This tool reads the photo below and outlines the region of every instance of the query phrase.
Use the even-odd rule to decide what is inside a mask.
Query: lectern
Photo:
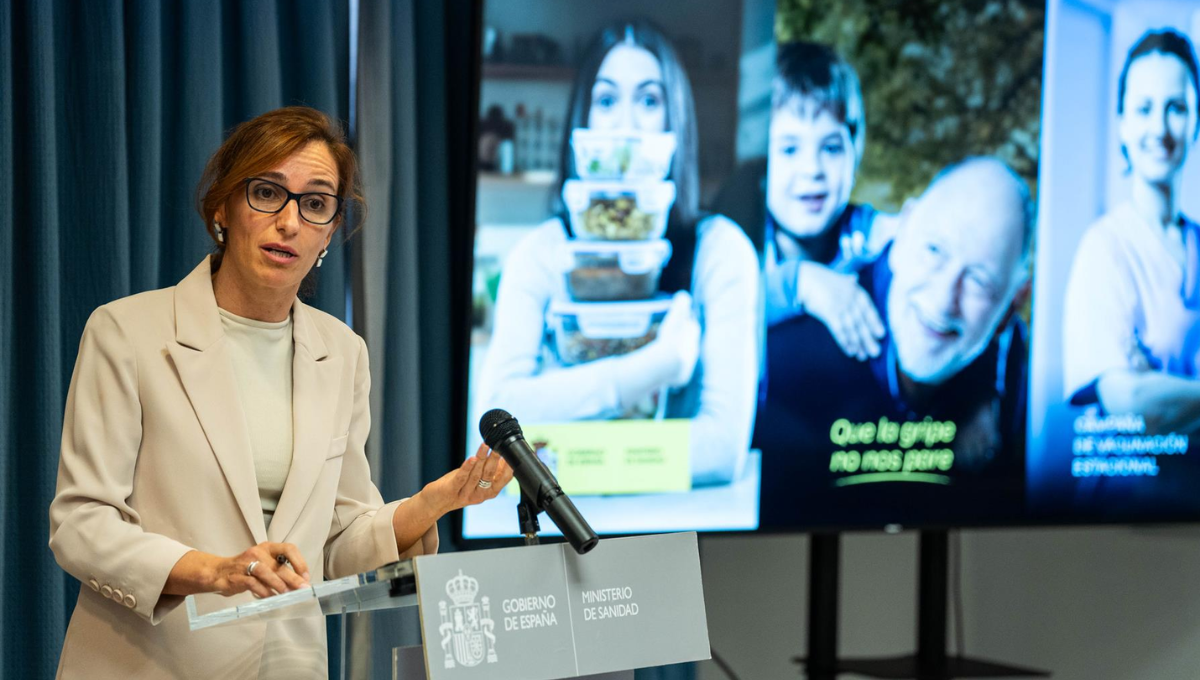
[[[393,653],[393,678],[400,680],[553,680],[563,678],[632,679],[632,669],[709,659],[710,652],[695,532],[605,540],[588,554],[579,556],[564,543],[422,556],[371,571],[233,607],[201,613],[194,595],[186,601],[191,630],[276,619],[333,615],[417,606],[423,644],[415,648],[396,648]],[[343,660],[347,653],[343,634]]]

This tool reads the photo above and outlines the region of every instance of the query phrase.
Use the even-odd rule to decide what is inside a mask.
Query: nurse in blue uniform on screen
[[[551,339],[546,315],[560,305],[573,302],[564,273],[563,254],[579,228],[560,201],[552,217],[515,244],[504,265],[497,295],[493,336],[482,367],[477,405],[505,408],[531,424],[625,417],[649,399],[665,398],[662,417],[690,419],[690,458],[693,484],[728,483],[739,476],[748,451],[756,400],[761,312],[758,260],[753,246],[738,225],[719,215],[702,215],[699,209],[698,145],[693,97],[686,73],[666,37],[643,22],[617,24],[601,32],[577,75],[566,121],[556,199],[567,182],[581,177],[572,149],[572,133],[581,130],[674,135],[676,147],[666,180],[675,187],[664,236],[672,252],[654,294],[673,294],[653,340],[631,351],[607,354],[613,345],[589,344],[588,348],[604,355],[583,361],[563,361],[561,344]]]
[[[1130,197],[1087,228],[1074,261],[1066,293],[1063,342],[1064,385],[1067,398],[1077,405],[1098,404],[1106,413],[1143,415],[1148,433],[1176,432],[1191,433],[1200,428],[1200,381],[1196,380],[1200,355],[1200,227],[1180,212],[1182,170],[1197,133],[1198,67],[1190,39],[1173,29],[1147,32],[1129,51],[1118,82],[1118,135],[1130,178]]]

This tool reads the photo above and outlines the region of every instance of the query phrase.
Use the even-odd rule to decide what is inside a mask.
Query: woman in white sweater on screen
[[[1182,170],[1198,130],[1198,67],[1191,41],[1171,28],[1146,33],[1130,50],[1118,82],[1118,133],[1130,176],[1130,196],[1089,227],[1076,254],[1066,294],[1064,322],[1064,380],[1067,398],[1079,405],[1098,403],[1107,413],[1144,415],[1148,433],[1200,431],[1200,317],[1200,226],[1180,212]]]
[[[666,37],[648,25],[621,24],[602,31],[577,76],[568,114],[558,188],[577,174],[568,138],[573,128],[674,133],[677,147],[669,177],[676,185],[676,199],[670,212],[666,236],[673,253],[660,281],[660,289],[675,296],[655,340],[630,353],[568,367],[560,365],[546,348],[545,315],[553,300],[569,300],[561,262],[563,243],[572,236],[563,210],[517,243],[504,265],[495,310],[494,332],[481,375],[477,404],[507,409],[530,423],[615,418],[664,388],[670,388],[665,417],[691,419],[690,447],[693,483],[700,484],[726,483],[738,477],[746,456],[754,416],[761,318],[758,261],[752,245],[739,226],[719,215],[701,216],[698,206],[697,136],[693,99],[687,76]]]

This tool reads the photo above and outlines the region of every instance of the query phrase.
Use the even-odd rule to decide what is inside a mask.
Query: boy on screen
[[[886,505],[894,502],[899,518],[947,510],[936,503],[912,503],[916,498],[979,502],[983,513],[989,509],[983,490],[1020,494],[1024,429],[1027,355],[1024,324],[1014,312],[1024,285],[1032,235],[1032,213],[1027,186],[1000,160],[975,157],[942,171],[919,198],[906,204],[896,238],[880,257],[861,269],[857,278],[888,326],[879,356],[863,363],[842,354],[825,327],[804,316],[779,323],[768,332],[766,401],[760,407],[754,443],[763,450],[763,517],[788,517],[800,496],[804,503],[838,502],[849,488],[831,496],[826,493],[836,487],[871,488],[871,500]],[[844,520],[852,523],[861,506],[849,502]],[[973,490],[967,480],[980,482]]]
[[[813,43],[795,42],[780,45],[777,58],[777,73],[773,85],[766,188],[767,209],[765,243],[766,301],[768,326],[806,312],[823,323],[846,354],[861,360],[878,356],[884,328],[866,292],[858,284],[851,270],[861,261],[878,253],[891,235],[892,219],[867,205],[850,204],[850,196],[865,144],[866,123],[859,79],[853,68],[828,46]]]

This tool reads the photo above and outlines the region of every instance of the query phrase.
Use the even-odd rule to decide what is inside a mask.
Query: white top
[[[739,475],[748,451],[756,403],[761,329],[760,279],[756,251],[741,229],[727,218],[715,215],[700,222],[691,290],[702,331],[698,361],[693,380],[683,401],[697,405],[688,415],[692,420],[690,441],[693,481],[698,484],[727,482]],[[566,237],[561,220],[552,218],[517,242],[505,263],[496,302],[493,337],[479,379],[477,408],[505,408],[527,422],[558,422],[616,417],[621,412],[618,387],[624,371],[634,366],[629,355],[605,358],[572,367],[561,367],[545,342],[545,314],[552,300],[569,300],[561,256]]]
[[[219,308],[223,328],[230,345],[230,354],[254,459],[254,466],[265,523],[269,527],[291,467],[293,448],[292,373],[294,348],[291,317],[281,322],[266,322],[240,317]]]
[[[1145,222],[1127,202],[1098,219],[1085,233],[1075,257],[1066,291],[1063,338],[1064,391],[1067,399],[1112,368],[1155,369],[1182,376],[1194,376],[1200,352],[1200,313],[1186,308],[1182,298],[1183,268],[1168,248],[1163,229]]]

